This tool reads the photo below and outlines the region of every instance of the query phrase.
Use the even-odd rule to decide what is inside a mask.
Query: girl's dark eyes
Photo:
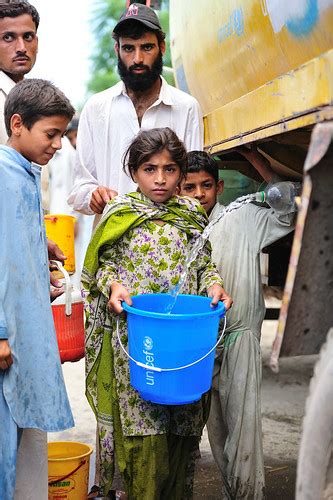
[[[166,169],[165,167],[165,172],[170,173],[177,171],[175,167],[167,167]],[[146,172],[155,172],[155,167],[145,167],[144,170]]]

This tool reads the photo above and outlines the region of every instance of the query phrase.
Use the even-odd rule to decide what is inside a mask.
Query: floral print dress
[[[172,440],[194,440],[194,452],[199,441],[207,416],[206,398],[189,405],[170,406],[154,404],[143,399],[130,383],[128,358],[121,348],[117,336],[117,317],[109,311],[107,305],[110,295],[110,285],[115,281],[125,286],[131,295],[168,292],[176,285],[183,270],[186,257],[207,223],[206,215],[197,201],[189,198],[174,197],[165,204],[155,204],[140,194],[132,193],[110,203],[110,213],[106,215],[97,228],[88,249],[83,272],[83,292],[85,300],[86,326],[86,382],[88,399],[96,416],[99,440],[99,461],[100,483],[106,493],[112,484],[115,449],[120,470],[131,470],[148,456],[150,465],[155,464],[157,472],[150,491],[155,491],[155,485],[167,475],[168,449]],[[182,293],[205,294],[207,289],[215,283],[224,285],[211,260],[210,245],[208,241],[191,266]],[[127,326],[125,315],[119,317],[119,331],[122,342],[127,347]],[[138,446],[140,457],[133,458],[132,446]],[[194,459],[192,467],[188,483],[193,479]],[[140,484],[144,488],[147,480],[144,476]]]
[[[168,223],[161,225],[154,221],[148,221],[140,226],[127,232],[116,245],[105,249],[100,259],[101,266],[97,274],[97,287],[108,299],[110,294],[110,284],[115,281],[124,285],[132,295],[147,293],[159,293],[168,292],[178,281],[180,275],[184,268],[184,261],[189,250],[188,246],[187,235]],[[129,366],[128,359],[120,347],[117,337],[114,333],[111,340],[113,349],[116,354],[114,367],[123,433],[128,436],[168,433],[172,429],[173,434],[182,435],[195,435],[200,436],[204,424],[202,418],[202,406],[200,402],[190,405],[172,407],[154,404],[143,400],[129,382]],[[215,267],[211,262],[208,249],[204,249],[196,260],[196,265],[192,267],[182,293],[196,294],[202,293],[213,284],[217,282],[221,283],[221,279],[217,274]],[[123,341],[127,346],[127,331],[126,322],[123,318],[120,322],[120,333]]]

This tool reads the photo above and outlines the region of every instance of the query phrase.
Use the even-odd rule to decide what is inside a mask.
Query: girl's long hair
[[[163,128],[158,128],[140,131],[134,139],[126,151],[123,158],[123,169],[133,180],[133,174],[138,170],[139,166],[148,161],[152,156],[165,150],[169,152],[171,159],[179,166],[181,173],[181,179],[185,177],[187,172],[187,153],[184,144],[170,128],[167,127]]]

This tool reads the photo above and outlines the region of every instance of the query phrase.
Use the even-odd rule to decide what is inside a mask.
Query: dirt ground
[[[295,358],[280,359],[280,370],[278,374],[273,373],[268,366],[272,343],[276,332],[277,321],[265,320],[263,326],[261,346],[263,359],[262,404],[264,454],[265,458],[266,492],[267,500],[293,500],[296,480],[296,466],[301,429],[301,425],[309,383],[317,356],[303,356]],[[220,474],[211,454],[206,431],[203,437],[201,448],[201,456],[197,468],[195,482],[195,500],[203,498],[207,500],[222,499]]]
[[[296,466],[302,419],[304,412],[305,400],[307,396],[309,380],[312,374],[314,364],[317,357],[312,356],[284,359],[280,360],[280,372],[276,374],[272,373],[268,365],[270,350],[275,334],[277,321],[264,321],[262,337],[263,369],[262,398],[263,427],[267,500],[294,500],[294,493],[296,470]],[[68,391],[76,423],[76,428],[63,432],[49,435],[49,441],[71,440],[80,441],[95,446],[95,420],[84,395],[84,364],[82,360],[76,363],[66,363],[63,368]],[[206,431],[201,442],[201,458],[198,463],[195,480],[195,499],[205,498],[207,500],[221,499],[221,481],[219,473],[211,454]],[[93,484],[93,474],[95,458],[93,453],[90,466],[90,485]]]

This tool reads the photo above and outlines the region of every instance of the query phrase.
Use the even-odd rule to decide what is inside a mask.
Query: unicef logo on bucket
[[[155,382],[154,379],[154,372],[153,370],[149,370],[148,367],[154,367],[154,353],[152,352],[153,346],[153,341],[151,337],[147,336],[145,336],[143,340],[143,344],[144,348],[142,352],[144,356],[146,368],[146,384],[153,386]]]
[[[144,338],[144,343],[143,341],[144,347],[145,349],[151,351],[153,348],[153,341],[150,337],[146,336]]]

